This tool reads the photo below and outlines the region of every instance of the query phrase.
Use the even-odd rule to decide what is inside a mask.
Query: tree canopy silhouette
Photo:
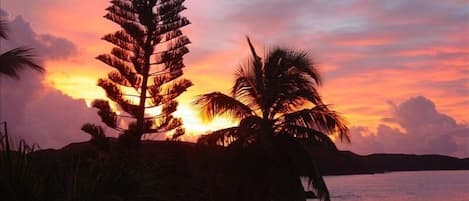
[[[208,145],[220,145],[227,146],[231,157],[225,170],[227,175],[226,182],[230,184],[233,200],[306,200],[306,195],[299,177],[306,175],[317,196],[322,200],[330,200],[327,188],[311,157],[306,150],[306,146],[317,145],[332,149],[336,149],[335,145],[327,135],[334,135],[341,140],[349,141],[348,129],[341,117],[324,103],[317,89],[321,84],[321,78],[316,66],[307,56],[305,52],[282,48],[276,48],[270,51],[264,59],[258,56],[255,49],[247,37],[252,56],[247,64],[240,67],[236,74],[236,80],[229,95],[218,92],[209,93],[199,96],[194,103],[200,107],[203,118],[210,120],[221,115],[228,115],[240,120],[239,126],[222,129],[199,138],[198,143]]]
[[[44,68],[42,67],[34,61],[34,55],[32,52],[33,48],[23,47],[19,47],[5,52],[0,55],[0,74],[2,74],[12,78],[19,79],[19,74],[18,76],[19,71],[25,68],[29,68],[41,72],[45,72]],[[0,39],[8,39],[7,28],[7,24],[4,20],[0,18]]]
[[[105,35],[102,39],[114,45],[110,53],[97,56],[97,59],[115,69],[109,73],[107,78],[98,79],[98,85],[104,89],[108,98],[117,104],[123,112],[129,115],[122,115],[112,110],[108,100],[95,100],[91,105],[99,110],[98,114],[106,125],[121,132],[120,139],[133,144],[139,141],[144,134],[160,133],[173,131],[173,139],[184,134],[181,119],[175,117],[171,114],[176,110],[178,103],[175,99],[193,84],[188,80],[179,77],[183,75],[183,56],[190,51],[185,46],[191,42],[179,29],[191,23],[186,17],[181,16],[180,12],[186,9],[183,5],[184,0],[112,0],[105,18],[119,25],[121,29],[111,34]],[[102,136],[101,134],[89,132],[100,132],[100,129],[91,129],[89,124],[84,126],[82,130],[89,133],[93,136]],[[155,116],[149,116],[148,109],[155,109],[161,113]],[[121,118],[128,126],[124,129],[119,122]]]

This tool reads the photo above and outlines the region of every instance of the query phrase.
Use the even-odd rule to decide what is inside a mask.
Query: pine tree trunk
[[[152,37],[152,35],[149,35],[146,41],[145,47],[144,68],[143,66],[142,80],[140,96],[139,105],[139,111],[137,119],[137,126],[138,130],[135,137],[139,140],[140,140],[144,133],[145,129],[145,107],[147,90],[148,86],[147,87],[148,82],[150,66],[150,57],[153,51],[153,49],[150,45],[151,41],[148,39]]]

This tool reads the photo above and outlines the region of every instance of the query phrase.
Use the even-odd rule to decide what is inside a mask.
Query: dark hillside
[[[434,170],[469,170],[469,158],[461,159],[449,156],[435,155],[384,154],[374,154],[362,156],[349,151],[335,151],[312,147],[308,150],[319,166],[322,173],[326,175],[337,175],[358,174],[377,173],[393,171],[411,171]],[[188,174],[200,171],[209,157],[222,157],[223,153],[223,148],[217,151],[216,156],[213,151],[206,148],[200,147],[192,143],[184,142],[160,141],[143,141],[141,148],[143,161],[152,161],[161,165],[170,167],[171,171]],[[93,145],[87,142],[70,144],[59,150],[44,150],[34,153],[35,157],[42,156],[49,161],[54,160],[63,163],[75,157],[88,158],[95,158],[99,155]]]
[[[374,154],[362,156],[349,151],[332,151],[316,148],[309,148],[309,152],[316,160],[323,174],[328,175],[368,174],[373,173],[380,173],[394,171],[413,171],[436,170],[469,170],[469,158],[461,159],[449,156],[435,155],[421,155],[399,154]]]

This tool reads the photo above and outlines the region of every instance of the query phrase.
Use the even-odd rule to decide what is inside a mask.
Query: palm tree
[[[27,67],[40,72],[44,72],[44,68],[38,65],[33,59],[34,55],[32,53],[32,48],[23,47],[19,47],[8,51],[0,55],[0,74],[2,74],[12,78],[19,79],[18,72],[23,69]],[[7,29],[6,22],[2,19],[0,19],[0,38],[7,39]]]
[[[308,195],[303,188],[301,177],[306,175],[309,185],[320,200],[330,200],[328,190],[320,174],[307,150],[307,146],[320,145],[332,149],[337,149],[328,135],[333,135],[340,140],[349,142],[348,129],[341,117],[335,112],[329,109],[320,96],[317,89],[321,84],[321,77],[314,64],[307,56],[306,52],[299,51],[283,48],[275,48],[266,55],[264,60],[258,56],[249,38],[247,38],[252,57],[247,64],[240,67],[236,74],[236,79],[230,95],[217,92],[208,93],[198,97],[194,103],[200,107],[202,117],[207,120],[211,120],[220,115],[227,115],[241,121],[238,126],[222,129],[199,138],[198,143],[208,145],[221,145],[227,147],[227,155],[223,156],[228,162],[224,169],[231,179],[224,178],[226,183],[233,182],[229,188],[233,194],[233,200],[306,200]]]

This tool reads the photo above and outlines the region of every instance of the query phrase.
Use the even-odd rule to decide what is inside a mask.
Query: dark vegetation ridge
[[[233,179],[230,175],[230,171],[236,170],[241,164],[234,164],[230,162],[234,156],[227,147],[211,147],[187,142],[171,141],[142,141],[140,155],[131,157],[116,153],[114,149],[118,149],[117,139],[110,138],[109,142],[110,152],[101,152],[93,141],[74,143],[57,150],[49,149],[31,152],[30,148],[24,142],[14,148],[19,151],[3,151],[0,157],[0,170],[0,194],[5,201],[22,200],[86,200],[90,201],[99,200],[144,200],[179,201],[218,200],[214,194],[222,194],[231,193]],[[347,151],[341,151],[311,146],[307,146],[307,151],[317,164],[320,172],[325,175],[370,174],[394,171],[445,170],[469,170],[469,158],[461,159],[447,156],[435,155],[377,154],[363,156]],[[6,150],[4,144],[2,142],[2,150]],[[249,159],[261,160],[255,157]]]
[[[469,170],[469,158],[459,158],[441,155],[390,154],[384,153],[365,155],[359,155],[349,151],[332,150],[320,147],[308,146],[308,152],[318,165],[320,170],[323,175],[342,175],[365,174],[371,174],[398,171],[416,171],[439,170]],[[208,153],[222,152],[226,149],[222,147],[207,147],[188,142],[158,141],[142,141],[142,147],[145,151],[142,157],[164,163],[170,160],[184,166],[193,162],[200,165],[207,161],[201,160],[213,156]],[[58,159],[75,157],[79,156],[84,157],[97,157],[94,146],[87,142],[69,144],[62,149],[56,150],[51,149],[39,151],[35,155]],[[219,153],[218,156],[223,156],[223,153]]]

